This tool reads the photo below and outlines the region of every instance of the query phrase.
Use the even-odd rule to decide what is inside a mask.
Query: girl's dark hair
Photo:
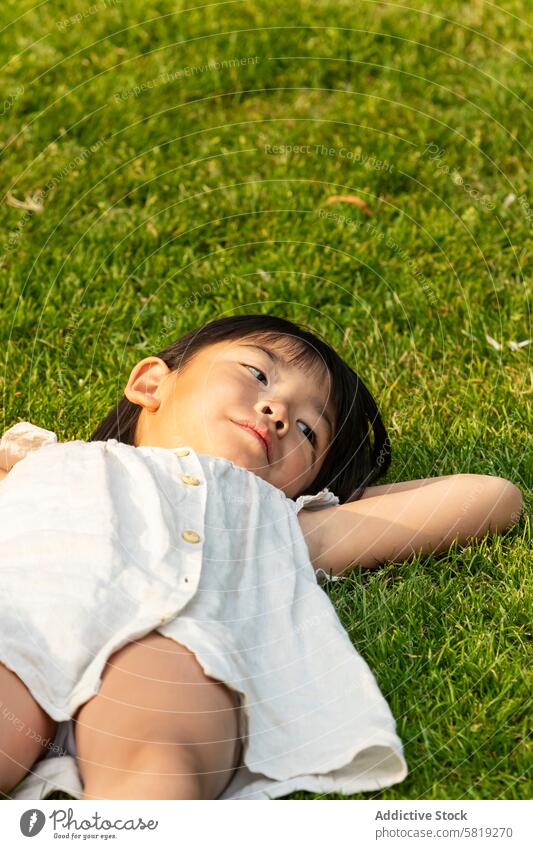
[[[337,495],[341,503],[355,500],[362,495],[366,487],[385,473],[391,462],[390,441],[374,399],[360,378],[331,347],[312,333],[281,317],[257,314],[227,317],[215,320],[198,329],[190,331],[155,355],[164,361],[171,371],[184,370],[198,352],[209,345],[225,341],[249,338],[282,348],[288,361],[295,366],[327,376],[324,368],[328,369],[331,379],[331,402],[336,414],[335,432],[318,475],[303,494],[315,494],[326,486]],[[111,411],[90,436],[89,441],[103,441],[113,438],[124,443],[134,445],[136,426],[142,407],[130,402],[124,395],[115,408]]]

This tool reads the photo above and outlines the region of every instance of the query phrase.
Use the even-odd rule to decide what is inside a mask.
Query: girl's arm
[[[442,481],[457,476],[451,475],[404,481],[395,483],[379,485],[367,487],[363,494],[359,500],[387,493],[400,492],[419,488],[430,484],[434,484],[437,480]]]
[[[414,482],[373,487],[374,492],[359,500],[320,511],[301,510],[298,516],[314,567],[339,576],[350,567],[372,568],[388,561],[403,561],[415,554],[439,553],[447,550],[455,539],[464,544],[489,532],[503,532],[518,521],[522,507],[522,496],[517,487],[503,478],[481,475],[461,474]]]

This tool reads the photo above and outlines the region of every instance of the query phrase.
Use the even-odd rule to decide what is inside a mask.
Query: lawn
[[[352,798],[407,799],[531,798],[529,728],[531,701],[527,632],[531,617],[531,539],[532,427],[531,228],[533,209],[527,178],[531,131],[526,70],[531,28],[524,3],[509,0],[504,8],[476,2],[390,4],[374,2],[225,2],[217,4],[100,0],[89,3],[4,0],[0,14],[2,30],[0,321],[2,431],[22,419],[56,431],[60,440],[85,439],[119,398],[134,362],[158,352],[179,335],[218,316],[271,311],[321,333],[360,374],[378,399],[393,442],[391,481],[458,472],[488,473],[508,477],[524,490],[527,510],[517,527],[504,537],[401,566],[391,564],[371,574],[354,573],[326,589],[356,647],[371,667],[395,717],[410,771],[401,785]],[[286,798],[320,798],[302,791]]]

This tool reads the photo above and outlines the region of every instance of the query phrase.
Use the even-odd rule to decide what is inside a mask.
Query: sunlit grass
[[[133,364],[210,319],[235,312],[273,312],[309,326],[326,338],[365,380],[380,402],[393,442],[394,459],[389,481],[458,472],[490,473],[510,478],[529,496],[532,481],[531,406],[533,379],[528,279],[531,270],[530,211],[527,200],[526,73],[519,72],[530,41],[520,2],[495,5],[462,3],[398,6],[373,2],[225,3],[177,14],[174,0],[104,5],[78,19],[80,3],[35,4],[11,0],[3,4],[3,74],[0,278],[3,430],[22,419],[56,431],[61,440],[87,437],[119,397]],[[411,772],[401,785],[358,799],[521,798],[532,795],[527,776],[527,717],[531,707],[526,632],[531,616],[531,539],[527,519],[505,537],[400,567],[390,565],[370,575],[353,575],[327,589],[354,644],[373,670],[396,718]],[[29,207],[41,189],[41,213],[10,205],[13,198]],[[362,205],[327,198],[354,195]],[[288,798],[315,798],[303,791]]]

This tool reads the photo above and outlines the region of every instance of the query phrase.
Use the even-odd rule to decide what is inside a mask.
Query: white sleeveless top
[[[221,799],[276,798],[300,789],[316,792],[350,794],[384,787],[402,780],[407,771],[394,720],[371,672],[350,641],[329,598],[319,586],[297,516],[300,509],[323,509],[340,502],[329,490],[291,500],[281,490],[227,459],[196,453],[189,445],[168,448],[130,446],[117,441],[57,443],[54,433],[20,422],[0,440],[0,457],[8,468],[19,450],[24,455],[0,485],[0,661],[17,673],[44,710],[58,722],[62,737],[76,709],[98,692],[107,658],[128,642],[155,630],[193,650],[205,673],[239,692],[243,717],[243,762]],[[63,758],[50,751],[19,784],[11,798],[43,798],[58,788],[79,799],[82,791],[73,746]]]

